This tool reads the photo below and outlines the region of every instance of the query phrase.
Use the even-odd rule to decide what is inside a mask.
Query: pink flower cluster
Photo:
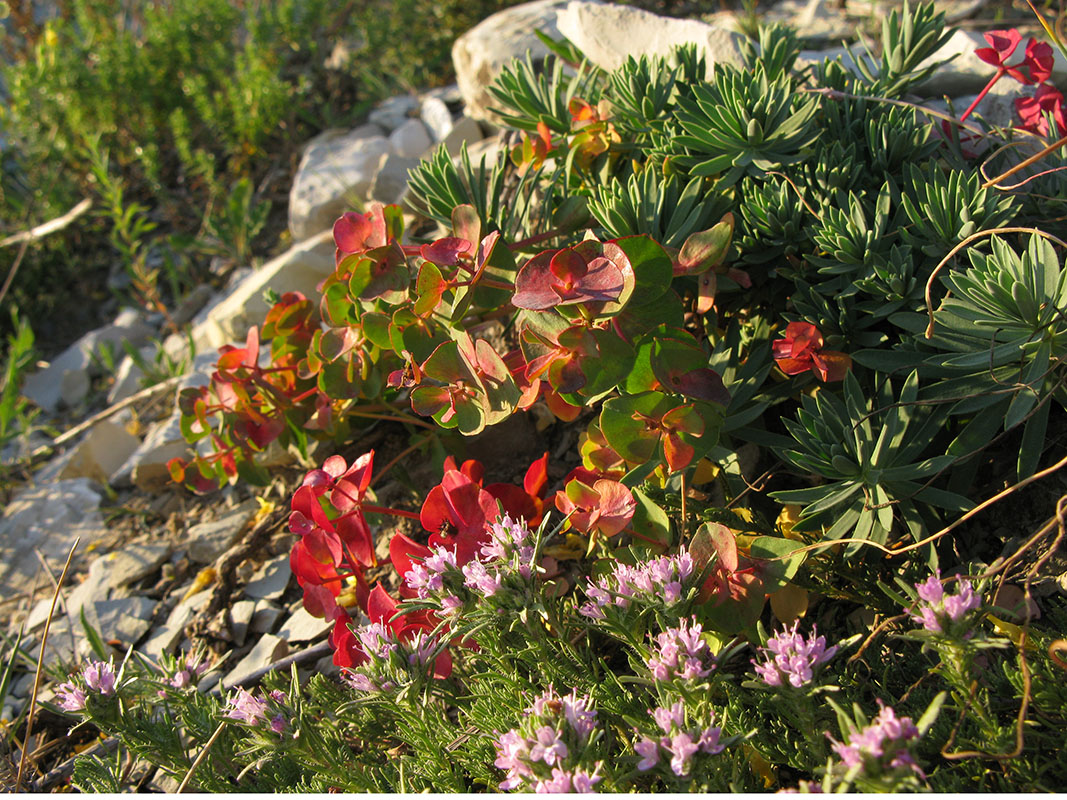
[[[925,630],[940,634],[946,633],[960,635],[965,639],[971,634],[969,614],[982,606],[982,599],[974,590],[969,580],[960,577],[956,593],[950,594],[946,593],[940,579],[940,569],[924,582],[917,584],[916,588],[920,601],[912,612],[912,620],[922,624]]]
[[[520,576],[529,580],[534,571],[534,547],[530,541],[530,531],[523,520],[514,520],[507,513],[503,518],[490,524],[487,529],[491,539],[480,548],[483,560],[489,563],[509,563],[513,565]]]
[[[687,728],[683,700],[678,700],[669,708],[660,707],[649,711],[664,735],[659,737],[644,736],[634,744],[635,752],[642,758],[637,767],[639,771],[646,771],[659,764],[661,756],[668,758],[671,771],[678,777],[688,775],[692,767],[693,757],[699,752],[713,755],[722,752],[724,746],[720,744],[721,729],[715,726]],[[715,722],[713,717],[708,723]]]
[[[416,631],[413,635],[398,639],[389,626],[383,623],[369,623],[356,629],[355,634],[365,658],[363,662],[352,668],[344,670],[344,676],[350,686],[358,691],[368,693],[389,692],[396,688],[398,682],[410,677],[409,668],[416,674],[425,674],[427,665],[435,663],[440,643],[439,639],[423,630]]]
[[[668,682],[674,679],[689,680],[706,677],[716,668],[715,659],[702,635],[702,626],[693,618],[691,623],[683,617],[676,628],[671,628],[653,638],[654,649],[646,663],[655,680],[662,682]]]
[[[849,769],[861,767],[867,775],[876,775],[886,771],[904,768],[924,777],[923,772],[915,762],[908,749],[908,744],[918,738],[920,732],[909,717],[897,718],[893,709],[879,702],[881,708],[879,716],[863,730],[850,734],[847,744],[831,740],[833,749]]]
[[[238,688],[236,692],[229,700],[230,707],[225,716],[252,726],[259,726],[268,716],[272,710],[276,712],[271,716],[268,726],[273,733],[280,734],[288,727],[288,721],[285,715],[279,709],[271,707],[271,703],[265,698],[259,698],[242,688]],[[288,701],[285,693],[278,690],[272,690],[266,696],[278,706],[283,705]]]
[[[530,541],[530,531],[522,520],[515,521],[508,514],[500,520],[487,525],[488,542],[480,547],[480,557],[459,566],[454,551],[441,546],[435,547],[421,563],[415,563],[404,575],[406,586],[414,590],[419,599],[437,599],[444,614],[455,614],[466,604],[456,592],[462,593],[461,585],[484,598],[496,596],[510,575],[517,575],[520,581],[528,581],[535,572],[534,548]]]
[[[113,663],[93,660],[82,669],[81,678],[89,692],[73,681],[67,681],[56,688],[56,695],[61,709],[68,711],[77,711],[84,710],[90,693],[106,697],[115,696],[117,677]]]
[[[168,682],[171,687],[178,689],[182,689],[195,684],[196,680],[200,678],[206,671],[209,667],[209,662],[200,658],[191,652],[185,659],[181,669],[177,670]]]
[[[404,573],[403,580],[419,599],[428,599],[432,595],[445,594],[440,599],[444,608],[456,608],[461,605],[460,598],[453,594],[445,592],[445,576],[450,572],[457,570],[455,551],[442,546],[436,546],[422,563],[414,563],[408,572]]]
[[[579,613],[592,619],[605,619],[605,609],[612,607],[627,609],[635,600],[642,604],[671,606],[680,601],[690,578],[694,577],[694,563],[690,554],[684,548],[676,555],[664,556],[633,566],[618,562],[614,565],[612,573],[586,585],[585,591],[590,600],[579,608]]]
[[[790,628],[782,630],[769,640],[765,648],[760,648],[768,659],[763,663],[752,662],[759,677],[769,686],[780,687],[787,683],[796,689],[813,681],[816,668],[829,661],[837,651],[837,645],[827,648],[825,637],[816,635],[815,630],[806,639],[798,633],[799,620]]]
[[[508,773],[499,786],[503,790],[527,787],[538,793],[589,793],[601,779],[599,762],[590,770],[577,762],[582,751],[588,746],[596,726],[596,713],[588,696],[579,697],[575,691],[561,697],[550,686],[547,692],[535,699],[520,727],[500,735],[494,744],[498,753],[494,765]]]

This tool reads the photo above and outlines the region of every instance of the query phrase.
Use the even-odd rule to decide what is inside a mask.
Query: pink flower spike
[[[112,664],[93,660],[84,670],[83,675],[88,688],[105,696],[115,695],[116,685],[116,674]]]

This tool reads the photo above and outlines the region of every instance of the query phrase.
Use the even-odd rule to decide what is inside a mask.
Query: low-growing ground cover
[[[198,650],[158,665],[106,650],[60,687],[56,707],[117,736],[125,750],[204,790],[666,791],[827,790],[1054,791],[1064,784],[1063,598],[1052,576],[1065,534],[1060,492],[1043,480],[1061,465],[1064,322],[1062,114],[1050,46],[1005,30],[987,33],[990,79],[1042,87],[1017,103],[1021,127],[984,130],[969,117],[929,114],[906,99],[948,33],[931,5],[918,5],[887,17],[877,55],[802,64],[795,34],[777,26],[710,71],[694,49],[679,49],[670,60],[633,59],[611,74],[588,65],[567,41],[552,43],[559,60],[540,75],[516,62],[493,88],[517,144],[496,164],[436,156],[413,174],[418,205],[444,229],[427,241],[412,242],[395,205],[346,214],[335,223],[336,270],[314,298],[284,294],[244,343],[224,348],[210,385],[181,393],[184,430],[200,454],[171,464],[173,477],[198,491],[271,478],[262,453],[279,442],[309,462],[290,499],[291,565],[310,613],[333,622],[329,644],[343,681],[279,670],[218,696],[195,690],[217,655]],[[79,759],[73,779],[83,789],[121,789],[123,750]],[[477,436],[528,460],[497,475],[462,452]],[[544,435],[513,441],[495,432],[529,415]],[[383,455],[360,443],[385,424],[403,437]],[[429,485],[411,479],[416,459],[439,467]],[[1042,502],[1023,515],[1019,496],[1040,486]],[[330,441],[341,453],[314,460],[315,441]],[[405,488],[385,496],[383,474]]]

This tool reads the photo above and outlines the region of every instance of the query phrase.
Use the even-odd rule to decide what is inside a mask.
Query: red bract
[[[1039,43],[1031,39],[1027,46],[1024,61],[1022,65],[1029,73],[1029,80],[1024,80],[1023,83],[1034,84],[1042,83],[1050,78],[1055,61],[1053,51],[1050,44],[1043,42]]]
[[[619,264],[608,258],[600,242],[587,241],[573,247],[557,251],[544,251],[528,261],[518,272],[515,283],[516,291],[512,301],[515,306],[529,310],[543,311],[557,306],[587,303],[604,303],[617,300],[623,292],[625,281],[623,269]]]
[[[359,458],[349,468],[341,456],[331,456],[321,469],[313,470],[307,474],[302,485],[293,496],[290,526],[294,533],[303,535],[316,527],[335,535],[357,563],[365,567],[376,565],[373,538],[363,514],[362,500],[370,481],[373,464],[373,450]],[[342,514],[331,521],[319,501],[328,494],[326,498],[332,507]]]
[[[1046,114],[1051,114],[1060,136],[1067,130],[1067,115],[1064,110],[1063,103],[1064,99],[1062,94],[1054,87],[1044,83],[1037,90],[1034,96],[1015,99],[1015,108],[1023,123],[1021,127],[1026,130],[1046,138],[1050,132]]]
[[[398,640],[404,641],[414,637],[419,632],[431,633],[435,625],[424,612],[410,612],[398,617],[398,602],[388,594],[379,583],[370,593],[367,604],[367,616],[372,623],[382,624],[389,628]],[[335,651],[333,660],[336,666],[348,668],[359,666],[369,659],[350,627],[351,620],[344,611],[335,618],[335,625],[329,640]],[[452,657],[446,648],[437,658],[434,667],[434,678],[448,678],[452,670]]]
[[[333,232],[336,249],[335,260],[338,265],[349,254],[363,253],[368,250],[385,246],[389,241],[399,239],[402,231],[402,217],[399,207],[395,205],[384,206],[380,203],[373,203],[368,213],[346,212],[334,224]]]
[[[1005,73],[1025,84],[1042,83],[1051,75],[1054,58],[1051,46],[1046,43],[1038,43],[1033,37],[1028,41],[1023,60],[1012,66],[1005,64],[1015,51],[1022,38],[1018,29],[989,31],[983,35],[991,47],[979,48],[974,52],[981,60],[998,68],[998,76]]]
[[[585,533],[596,531],[608,537],[618,534],[628,526],[636,510],[636,501],[629,488],[617,481],[600,478],[595,480],[595,473],[580,467],[573,470],[565,484],[565,490],[557,492],[555,502],[556,508],[564,514],[570,514],[568,521],[572,528]]]
[[[824,382],[842,380],[850,367],[851,363],[850,357],[844,353],[822,349],[823,337],[813,324],[802,322],[792,322],[787,325],[784,339],[775,340],[772,344],[773,355],[779,367],[788,375],[800,374],[810,369]]]
[[[479,546],[486,541],[486,525],[495,520],[498,514],[496,499],[481,487],[480,480],[476,482],[469,475],[447,465],[441,483],[431,490],[423,504],[420,514],[420,520],[424,529],[431,532],[430,544],[434,546],[444,546],[454,551],[458,562],[465,563],[473,558]]]
[[[1023,35],[1015,28],[1007,30],[996,30],[987,32],[983,34],[990,47],[976,49],[975,54],[983,61],[994,66],[1001,67],[1005,66],[1004,62],[1011,57],[1021,40]]]
[[[424,529],[430,532],[429,542],[431,546],[444,546],[454,551],[459,564],[465,564],[475,556],[478,547],[487,540],[486,526],[500,519],[500,507],[514,519],[523,518],[530,527],[539,524],[543,513],[543,501],[547,483],[547,452],[527,469],[522,488],[510,484],[496,483],[483,487],[483,466],[475,460],[468,460],[458,469],[452,456],[445,459],[445,474],[440,484],[429,491],[420,513],[420,520]],[[403,538],[397,547],[404,544]]]

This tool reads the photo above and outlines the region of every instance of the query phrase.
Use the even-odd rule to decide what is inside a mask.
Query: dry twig
[[[54,592],[49,612],[42,635],[36,671],[27,719],[26,727],[15,785],[15,793],[20,793],[29,749],[28,742],[34,720],[42,674],[46,647],[51,623],[59,597],[60,591],[68,573],[69,568],[75,552],[80,542],[79,536],[72,546]]]

